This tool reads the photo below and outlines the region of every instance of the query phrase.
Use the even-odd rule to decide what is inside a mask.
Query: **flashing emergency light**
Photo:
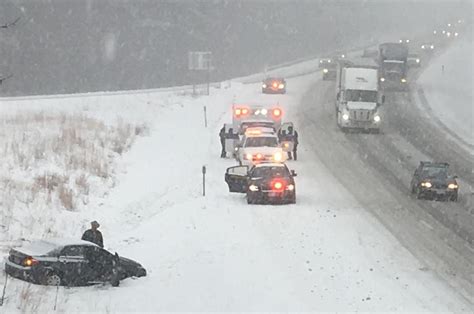
[[[275,118],[280,118],[282,114],[282,111],[278,108],[274,108],[276,109],[273,109],[272,113]]]

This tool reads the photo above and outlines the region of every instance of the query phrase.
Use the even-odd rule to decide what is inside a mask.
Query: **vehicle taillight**
[[[243,108],[242,110],[242,114],[244,115],[248,114],[249,110],[247,108]]]
[[[256,156],[256,159],[259,160],[263,158],[262,154],[258,153]]]
[[[240,108],[236,108],[238,109],[235,109],[235,114],[236,116],[240,116],[242,114],[242,110]]]
[[[274,88],[277,88],[278,87],[278,83],[277,82],[273,82],[273,84],[272,84]]]
[[[247,115],[249,113],[249,109],[247,108],[236,108],[234,111],[234,115],[238,118],[244,115]]]
[[[28,257],[23,260],[23,265],[26,267],[30,267],[38,264],[39,262],[33,258],[32,257]]]
[[[276,108],[277,109],[273,109],[272,113],[275,118],[280,118],[282,114],[282,111],[280,109]]]
[[[281,89],[283,89],[284,88],[284,84],[282,83],[280,84],[279,84],[278,88]]]

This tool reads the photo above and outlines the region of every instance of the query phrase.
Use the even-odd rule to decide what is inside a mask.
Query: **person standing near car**
[[[226,157],[225,142],[226,139],[225,124],[221,129],[219,133],[220,140],[221,144],[221,158],[225,158]]]
[[[296,161],[297,159],[297,147],[299,143],[298,136],[298,132],[295,130],[294,130],[293,126],[289,126],[288,128],[287,137],[289,140],[293,142],[293,156],[292,156],[291,156],[291,152],[288,152],[289,157],[290,161],[292,159],[291,157]]]
[[[97,221],[92,221],[91,224],[91,228],[85,231],[81,239],[87,241],[91,242],[96,244],[102,248],[104,247],[103,242],[103,238],[102,233],[97,229],[101,226],[100,225]]]

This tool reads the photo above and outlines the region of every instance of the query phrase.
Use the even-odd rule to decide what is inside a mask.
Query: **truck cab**
[[[405,43],[384,43],[379,46],[379,56],[380,78],[380,82],[383,89],[396,91],[399,90],[407,90],[407,70],[408,48]]]
[[[338,62],[336,82],[336,105],[337,125],[344,131],[351,129],[356,129],[370,131],[377,133],[379,132],[382,124],[382,119],[380,111],[380,106],[384,102],[384,98],[379,89],[379,83],[378,66],[372,59],[366,58],[347,60]]]

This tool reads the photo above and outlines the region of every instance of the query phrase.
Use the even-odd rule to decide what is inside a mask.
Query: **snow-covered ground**
[[[434,59],[419,78],[418,83],[422,87],[427,100],[427,104],[432,110],[435,116],[449,129],[454,132],[456,136],[474,155],[474,130],[473,77],[472,66],[474,57],[472,43],[472,38],[467,38],[453,44],[445,53]]]
[[[78,237],[89,221],[95,219],[101,223],[106,247],[143,264],[149,270],[146,278],[124,280],[119,288],[106,287],[60,288],[57,300],[57,312],[232,311],[451,311],[469,310],[470,305],[408,252],[378,221],[368,214],[307,147],[309,134],[301,134],[300,161],[288,163],[297,173],[297,204],[286,206],[249,206],[242,195],[230,195],[224,180],[225,168],[236,164],[233,160],[221,160],[218,132],[222,124],[231,120],[230,109],[233,99],[272,102],[279,102],[285,110],[287,120],[296,117],[294,109],[307,89],[321,78],[319,73],[288,79],[288,95],[261,95],[259,84],[243,84],[234,82],[226,88],[212,90],[212,96],[196,98],[174,92],[119,95],[101,95],[78,98],[8,100],[0,103],[3,112],[36,111],[54,113],[83,114],[111,124],[119,118],[135,125],[148,125],[149,135],[136,138],[131,150],[118,159],[115,186],[105,195],[97,196],[79,211],[44,210],[44,216],[52,221],[49,226],[62,235]],[[4,309],[8,312],[49,312],[54,308],[56,288],[32,285],[18,280],[11,280],[7,288]],[[201,168],[207,166],[207,196],[201,196]],[[208,127],[204,128],[203,109],[205,105],[208,113]],[[68,226],[64,228],[62,215],[67,216]],[[39,230],[31,230],[31,234],[44,234]]]

